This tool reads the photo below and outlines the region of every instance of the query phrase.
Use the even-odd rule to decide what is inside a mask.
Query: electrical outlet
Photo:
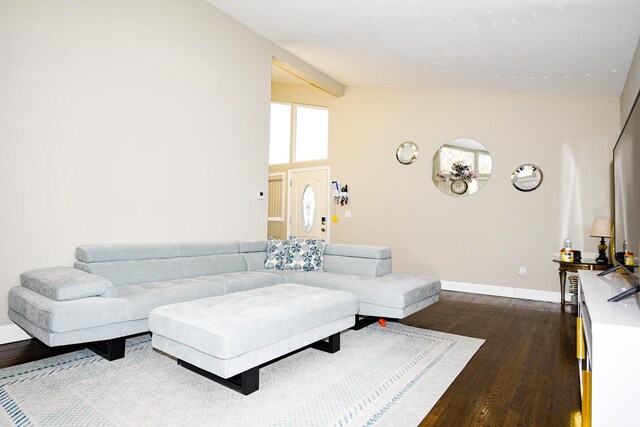
[[[345,218],[350,218],[352,217],[352,213],[351,210],[345,210],[344,213]]]
[[[522,266],[520,267],[519,268],[519,272],[518,270],[517,274],[522,277],[526,277],[527,275],[527,268],[523,266]]]

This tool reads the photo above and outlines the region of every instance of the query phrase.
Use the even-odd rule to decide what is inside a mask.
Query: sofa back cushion
[[[225,254],[221,255],[215,255],[158,259],[111,261],[86,263],[78,260],[74,265],[75,268],[94,274],[105,277],[113,282],[116,286],[155,281],[183,279],[201,276],[243,271],[247,270],[247,265],[243,256],[239,254]]]
[[[240,253],[248,253],[267,252],[267,240],[254,240],[252,241],[242,241],[237,243]]]
[[[184,243],[82,245],[77,248],[75,267],[86,272],[105,277],[117,286],[164,280],[176,280],[208,275],[263,269],[267,253],[267,240],[225,243],[206,242]],[[344,244],[326,244],[323,259],[323,270],[328,272],[350,274],[371,277],[379,277],[391,273],[391,249],[387,247]]]
[[[142,260],[151,259],[166,259],[178,257],[204,256],[209,255],[234,254],[239,252],[239,243],[231,242],[227,243],[213,242],[191,242],[189,243],[161,243],[139,244],[116,244],[82,245],[77,247],[75,256],[78,261],[88,263],[95,262],[118,261]],[[251,242],[242,242],[249,247]]]
[[[247,270],[252,271],[264,269],[265,264],[265,260],[267,256],[267,240],[256,240],[254,241],[244,241],[238,242],[239,252],[245,260],[247,266]]]
[[[261,270],[265,268],[265,260],[267,257],[267,252],[253,252],[249,253],[243,253],[241,254],[244,258],[247,265],[247,270],[250,271]]]
[[[336,273],[350,274],[369,277],[378,277],[383,276],[392,272],[391,251],[390,247],[361,245],[341,244],[327,244],[324,251],[323,270],[327,272]]]

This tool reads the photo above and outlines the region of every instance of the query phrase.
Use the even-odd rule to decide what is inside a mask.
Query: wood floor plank
[[[74,345],[64,346],[52,348],[45,345],[39,341],[33,339],[0,345],[0,368],[4,368],[43,359],[49,357],[74,351],[81,349],[84,346]]]
[[[442,291],[440,302],[405,319],[404,324],[445,332],[485,339],[484,344],[419,426],[580,426],[580,401],[577,362],[575,358],[575,308],[569,306],[563,312],[558,304]]]

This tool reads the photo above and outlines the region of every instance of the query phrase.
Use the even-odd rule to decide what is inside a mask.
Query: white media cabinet
[[[577,346],[581,382],[583,427],[640,426],[640,418],[637,409],[640,405],[640,369],[637,362],[640,357],[640,298],[638,294],[619,302],[607,302],[608,299],[631,287],[630,277],[615,272],[600,278],[597,271],[579,271],[580,284],[578,295]]]

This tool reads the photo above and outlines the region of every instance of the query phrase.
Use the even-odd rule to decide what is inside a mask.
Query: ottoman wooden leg
[[[330,336],[327,341],[323,340],[318,341],[310,345],[310,347],[316,349],[327,352],[333,354],[340,350],[340,333],[337,333]]]
[[[258,390],[259,388],[259,368],[255,367],[229,378],[223,378],[202,369],[180,359],[177,360],[178,365],[182,366],[194,372],[231,389],[244,395],[248,395]]]

